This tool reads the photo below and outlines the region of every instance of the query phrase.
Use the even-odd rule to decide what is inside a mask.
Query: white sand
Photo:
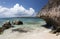
[[[35,30],[32,32],[24,33],[14,32],[12,33],[10,28],[8,33],[8,30],[7,30],[2,34],[4,35],[0,35],[0,39],[60,39],[60,36],[56,36],[55,34],[51,34],[50,35],[49,30],[45,29],[43,31],[39,29]]]

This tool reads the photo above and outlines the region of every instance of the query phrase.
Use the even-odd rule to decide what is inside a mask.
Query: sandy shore
[[[14,32],[12,33],[12,32],[9,33],[9,32],[6,32],[3,35],[0,35],[0,39],[60,39],[60,35],[59,36],[56,36],[56,34],[51,34],[51,33],[49,33],[50,30],[44,29],[43,31],[39,29],[35,30],[31,32],[27,32],[27,33]],[[8,33],[8,34],[7,34]]]

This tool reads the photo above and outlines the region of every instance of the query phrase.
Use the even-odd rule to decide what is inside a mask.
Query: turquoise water
[[[34,28],[38,26],[39,27],[44,24],[45,24],[45,21],[39,18],[35,18],[31,17],[30,18],[26,17],[23,17],[19,18],[0,18],[0,26],[2,26],[4,22],[7,22],[5,21],[10,20],[10,22],[14,21],[15,20],[19,20],[23,22],[23,25],[19,25],[20,26],[18,27],[23,27],[21,26],[26,27],[30,27]],[[16,25],[14,26],[18,26],[18,25]]]

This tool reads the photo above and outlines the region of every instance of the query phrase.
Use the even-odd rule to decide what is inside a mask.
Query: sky
[[[0,0],[0,17],[35,17],[38,12],[48,3],[48,0]]]

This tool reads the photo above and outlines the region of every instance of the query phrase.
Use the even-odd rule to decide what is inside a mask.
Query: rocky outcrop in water
[[[3,29],[8,29],[12,27],[13,27],[11,23],[9,22],[11,21],[9,21],[5,22],[2,26]]]
[[[23,22],[18,20],[14,21],[13,22],[12,24],[9,20],[5,22],[2,26],[1,28],[0,26],[0,34],[4,32],[3,31],[12,27],[14,27],[14,25],[22,25],[23,23]],[[25,32],[27,32],[26,29],[22,29],[18,28],[20,29],[13,29],[13,31]]]
[[[16,20],[11,23],[14,25],[23,25],[23,22],[19,20]]]
[[[37,15],[37,17],[39,17],[45,20],[47,24],[48,25],[54,27],[51,29],[56,31],[55,32],[59,31],[60,33],[60,0],[49,0],[47,5],[46,6],[45,5],[43,9],[42,7],[42,9]]]
[[[5,22],[2,26],[1,28],[0,26],[0,34],[4,32],[3,31],[12,27],[13,27],[9,20]]]

